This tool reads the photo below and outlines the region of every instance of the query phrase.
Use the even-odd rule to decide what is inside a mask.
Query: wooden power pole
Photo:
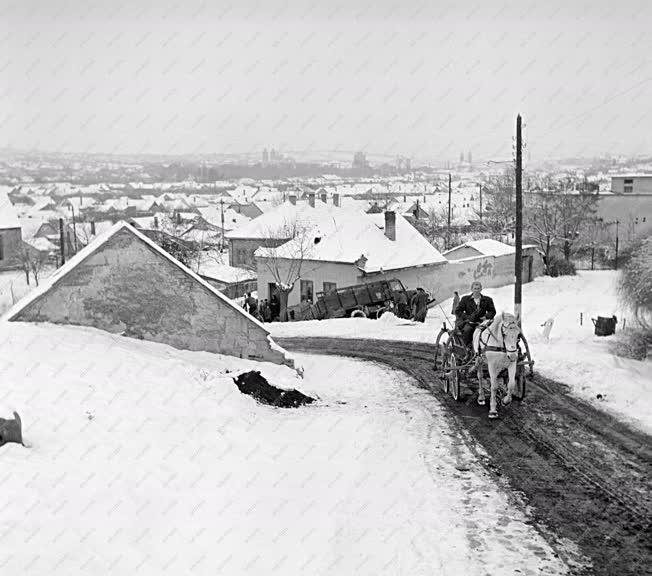
[[[483,219],[482,207],[483,209],[482,200],[482,184],[479,184],[479,193],[480,213],[479,215],[480,219],[481,224]]]
[[[65,264],[65,248],[64,227],[63,220],[61,217],[59,220],[59,229],[60,243],[61,265]]]
[[[516,198],[515,239],[515,281],[514,304],[514,311],[518,324],[521,325],[522,317],[522,125],[522,120],[520,114],[517,116],[516,131],[516,166],[515,170]]]
[[[451,217],[451,202],[452,184],[451,175],[449,172],[448,187],[448,208],[447,229],[446,248],[449,249],[450,247],[450,239]]]

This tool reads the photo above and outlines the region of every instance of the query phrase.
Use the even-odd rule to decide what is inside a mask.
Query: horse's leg
[[[477,401],[479,405],[485,405],[485,396],[483,382],[483,363],[481,359],[478,359],[477,368],[477,374],[479,386],[478,397]]]
[[[497,378],[498,374],[495,366],[495,362],[492,362],[488,355],[487,361],[490,379],[490,403],[489,418],[498,418],[497,407],[496,395],[497,387]]]
[[[502,402],[505,406],[511,403],[513,394],[515,389],[515,377],[517,364],[517,360],[509,364],[507,369],[508,371],[508,382],[507,393]]]

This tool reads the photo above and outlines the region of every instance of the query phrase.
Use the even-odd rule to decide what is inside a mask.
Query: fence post
[[[584,313],[580,312],[580,326],[584,325],[583,324],[583,314]]]

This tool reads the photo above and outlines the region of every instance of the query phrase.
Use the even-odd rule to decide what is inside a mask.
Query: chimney
[[[310,206],[314,208],[315,206],[315,194],[314,192],[310,192],[308,195],[308,201]]]
[[[339,195],[338,193],[334,193],[333,196],[333,205],[337,207],[341,206],[340,205],[340,200]]]
[[[391,211],[385,211],[385,236],[392,241],[396,241],[396,216],[395,212]]]
[[[91,235],[95,236],[96,234],[95,222],[93,221],[91,221]]]
[[[297,199],[296,195],[293,194],[289,196],[289,200],[292,205],[296,205]]]
[[[322,192],[320,196],[320,198],[323,203],[327,203],[327,194],[326,192]]]

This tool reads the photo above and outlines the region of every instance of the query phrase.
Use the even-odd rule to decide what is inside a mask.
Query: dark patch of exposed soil
[[[233,379],[240,392],[252,396],[258,401],[262,403],[277,407],[294,408],[314,402],[316,400],[294,389],[290,390],[285,390],[277,388],[269,384],[259,371],[251,371],[239,375],[237,379]]]

